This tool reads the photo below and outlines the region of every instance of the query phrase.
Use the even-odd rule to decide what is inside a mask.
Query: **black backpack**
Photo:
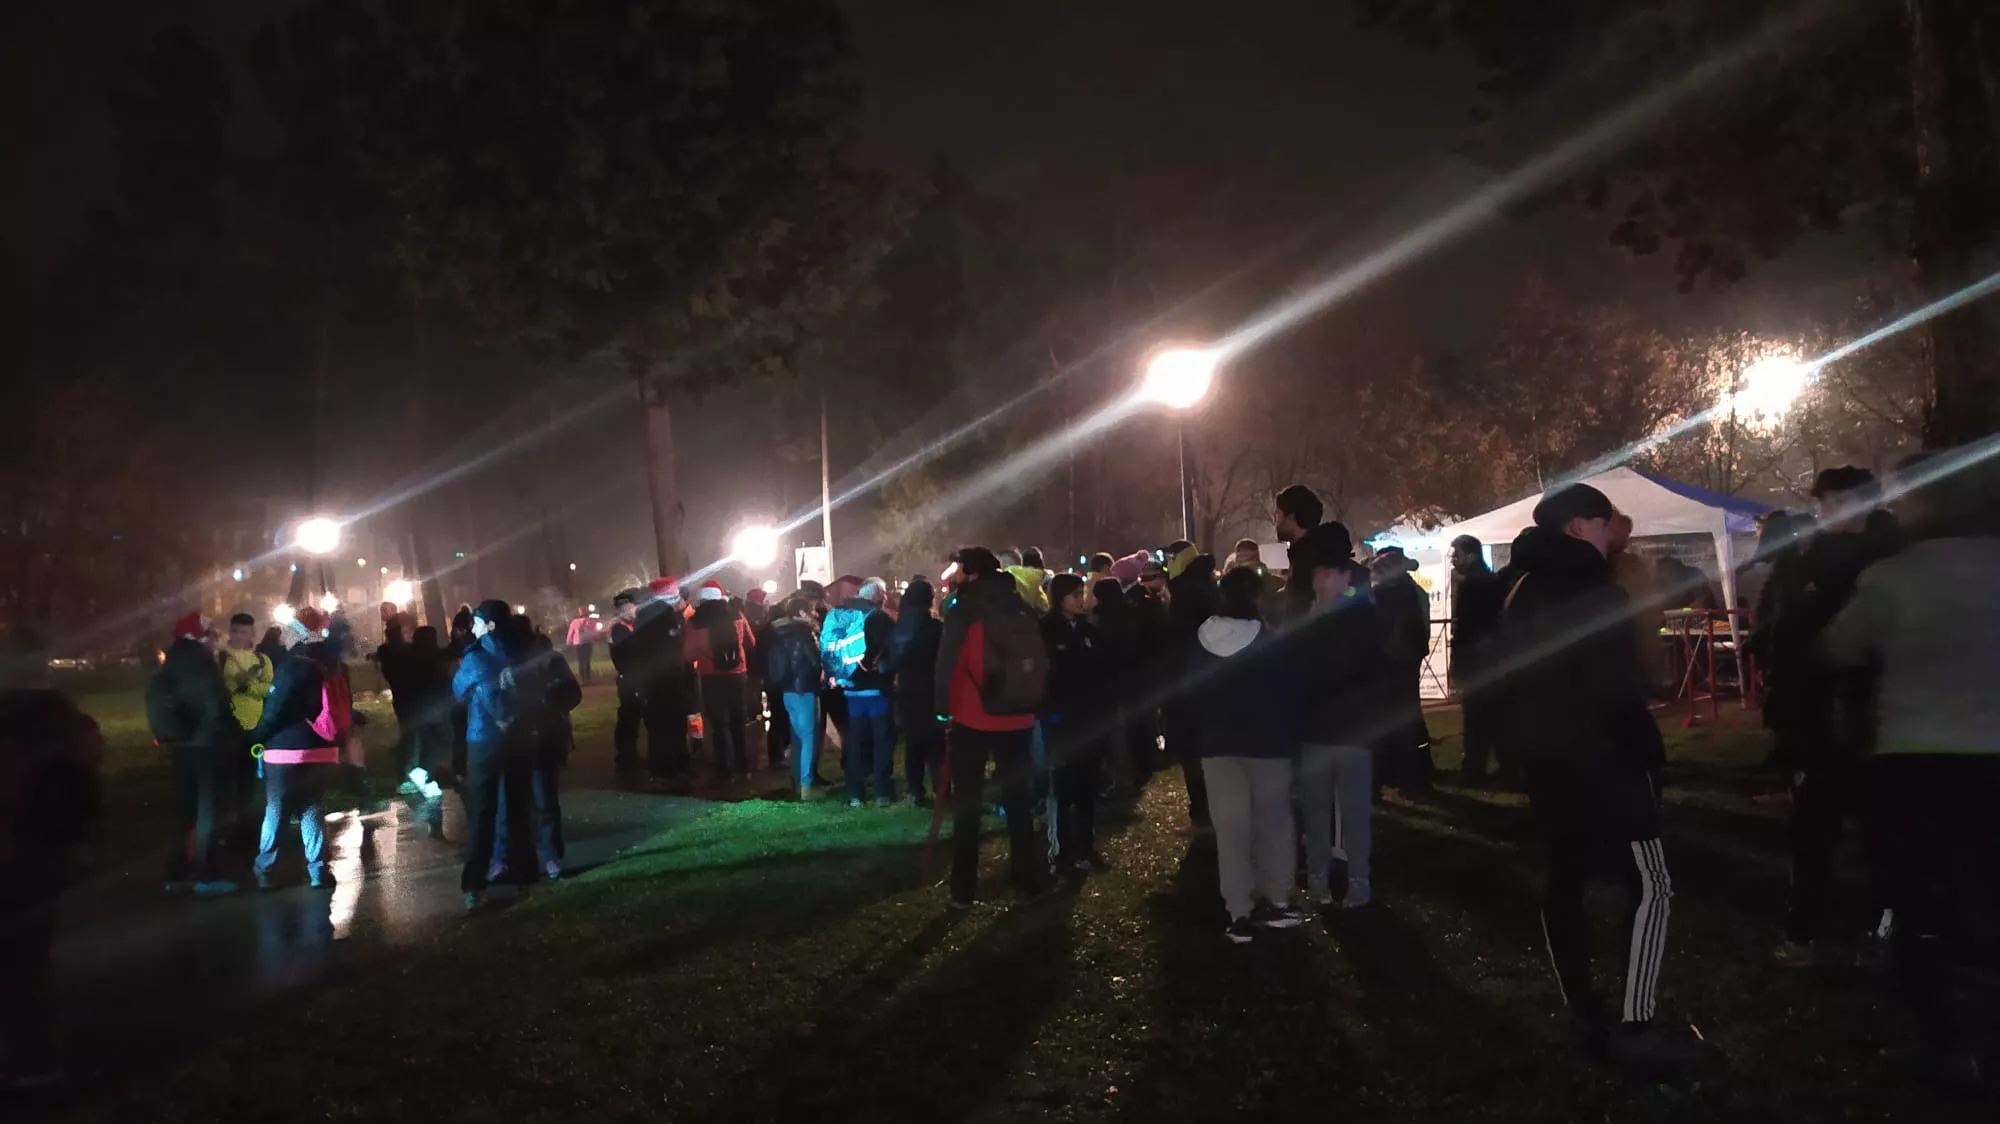
[[[147,684],[145,695],[145,706],[149,732],[157,744],[164,746],[186,743],[195,733],[193,720],[189,716],[167,674],[163,671],[154,675]]]
[[[995,715],[1031,715],[1037,713],[1044,699],[1049,677],[1049,658],[1037,615],[1023,603],[1011,608],[994,612],[984,618],[984,678],[981,687],[981,702],[987,713]]]
[[[711,673],[739,671],[744,667],[744,652],[734,617],[719,622],[707,628],[710,653],[710,669]]]

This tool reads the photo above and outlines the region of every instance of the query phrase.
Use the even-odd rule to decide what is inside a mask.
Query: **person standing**
[[[59,897],[68,885],[76,851],[98,810],[102,739],[98,726],[49,682],[47,645],[18,625],[6,635],[6,650],[0,650],[0,1093],[26,1094],[60,1083],[62,1076],[51,1033],[54,1020],[49,985]]]
[[[912,803],[924,807],[929,801],[925,784],[927,775],[932,791],[940,787],[938,772],[943,765],[945,732],[933,705],[937,657],[944,625],[933,613],[935,593],[929,582],[920,578],[910,582],[901,597],[899,613],[891,633],[887,669],[894,681],[896,713],[904,736],[906,795]]]
[[[1218,600],[1214,561],[1208,554],[1196,554],[1190,544],[1176,543],[1180,553],[1170,556],[1184,559],[1183,568],[1169,581],[1166,611],[1169,626],[1166,653],[1163,660],[1165,698],[1161,709],[1167,752],[1182,765],[1188,800],[1189,831],[1206,834],[1212,827],[1206,784],[1207,772],[1200,764],[1204,757],[1200,740],[1203,726],[1196,718],[1187,681],[1198,652],[1197,638],[1200,627],[1215,614]]]
[[[1346,884],[1339,908],[1359,908],[1372,902],[1373,742],[1382,729],[1391,682],[1381,657],[1386,629],[1378,604],[1353,590],[1354,569],[1335,562],[1352,556],[1351,536],[1343,524],[1331,521],[1312,528],[1294,549],[1315,551],[1315,564],[1305,568],[1316,594],[1310,614],[1296,621],[1290,659],[1303,699],[1300,716],[1299,793],[1305,824],[1308,895],[1315,905],[1333,905],[1333,864],[1336,851],[1346,857]]]
[[[1844,466],[1820,472],[1812,488],[1820,529],[1803,546],[1796,573],[1785,575],[1791,590],[1769,626],[1771,654],[1767,669],[1772,676],[1778,741],[1797,758],[1791,764],[1791,878],[1782,941],[1772,953],[1779,965],[1808,968],[1817,962],[1815,943],[1821,925],[1836,852],[1847,820],[1860,815],[1871,780],[1866,763],[1872,751],[1876,716],[1877,672],[1868,666],[1825,659],[1821,635],[1854,594],[1861,573],[1898,550],[1900,535],[1892,516],[1878,507],[1879,489],[1872,472]]]
[[[467,777],[463,792],[466,808],[466,855],[460,878],[467,911],[479,908],[491,879],[498,818],[506,813],[501,806],[502,786],[520,794],[530,784],[530,773],[516,737],[510,736],[520,714],[514,665],[518,653],[508,652],[500,629],[512,614],[507,602],[488,599],[474,610],[471,633],[474,641],[463,653],[452,686],[453,696],[467,712]]]
[[[1096,632],[1104,704],[1111,714],[1112,728],[1107,748],[1118,794],[1135,794],[1149,777],[1154,749],[1151,724],[1144,721],[1140,696],[1150,687],[1138,672],[1141,663],[1137,621],[1120,582],[1108,577],[1096,582],[1092,599],[1092,622]]]
[[[766,682],[778,691],[792,741],[794,779],[798,800],[805,801],[817,796],[816,754],[821,728],[818,712],[819,691],[825,677],[811,601],[801,594],[784,603],[773,622],[769,642],[764,648]]]
[[[1451,542],[1449,559],[1452,572],[1450,663],[1452,682],[1461,699],[1463,719],[1461,781],[1471,787],[1485,785],[1490,761],[1497,759],[1504,784],[1512,782],[1510,762],[1495,739],[1492,696],[1484,680],[1483,654],[1498,625],[1502,595],[1495,575],[1485,561],[1483,543],[1471,535],[1460,535]]]
[[[769,772],[783,771],[785,751],[791,740],[788,719],[782,704],[782,693],[769,683],[766,676],[767,661],[762,654],[768,652],[776,615],[765,590],[758,586],[745,595],[742,612],[751,629],[752,650],[760,654],[750,661],[748,680],[749,700],[748,711],[752,727],[762,724],[766,767]]]
[[[1387,730],[1380,748],[1379,780],[1384,788],[1422,793],[1432,790],[1434,765],[1431,755],[1431,741],[1422,710],[1422,668],[1430,649],[1430,597],[1412,578],[1415,565],[1398,546],[1386,546],[1377,551],[1370,565],[1374,599],[1381,608],[1385,630],[1384,658],[1390,677],[1391,712],[1386,716]]]
[[[987,761],[993,760],[1001,788],[1001,803],[1008,830],[1011,877],[1017,899],[1030,902],[1046,892],[1046,863],[1037,853],[1033,830],[1030,736],[1047,682],[1048,662],[1035,613],[1021,599],[1017,584],[987,547],[967,547],[958,552],[958,592],[944,619],[936,668],[933,707],[946,724],[954,820],[949,900],[952,909],[971,909],[977,900],[980,829]]]
[[[274,666],[268,655],[257,647],[256,619],[248,613],[237,613],[230,618],[227,644],[217,658],[229,694],[231,711],[242,735],[222,761],[222,806],[225,832],[233,836],[249,826],[251,802],[255,792],[256,763],[249,753],[248,732],[255,728],[261,715],[264,699],[273,683]]]
[[[894,802],[893,753],[887,692],[891,685],[884,669],[894,623],[881,608],[887,597],[886,582],[873,576],[862,581],[855,596],[828,614],[821,635],[822,658],[832,682],[845,695],[847,720],[843,733],[849,807],[862,806],[865,782],[872,776],[875,806],[886,807]]]
[[[1220,893],[1228,921],[1223,934],[1231,944],[1250,943],[1257,928],[1296,928],[1305,918],[1291,906],[1297,842],[1292,806],[1299,694],[1284,645],[1263,627],[1258,606],[1264,592],[1262,574],[1245,567],[1223,576],[1213,614],[1197,629],[1186,692],[1191,721],[1198,727],[1199,769],[1204,774],[1217,849]]]
[[[1014,578],[1023,601],[1035,612],[1045,614],[1050,610],[1050,597],[1047,591],[1049,576],[1042,549],[1032,546],[1007,552],[1005,570]]]
[[[1520,759],[1532,813],[1546,841],[1547,877],[1542,909],[1543,930],[1562,995],[1587,1046],[1622,1064],[1653,1068],[1685,1065],[1699,1056],[1690,1040],[1660,1033],[1653,1025],[1657,987],[1665,952],[1672,888],[1662,843],[1658,784],[1663,743],[1647,704],[1629,632],[1630,605],[1606,558],[1615,508],[1602,492],[1581,483],[1549,491],[1533,510],[1533,525],[1514,541],[1494,660],[1504,671],[1496,686],[1504,712],[1504,736]],[[1585,886],[1590,873],[1603,865],[1616,870],[1631,899],[1625,985],[1617,1017],[1608,1019],[1591,976]]]
[[[324,801],[338,771],[339,746],[321,733],[328,722],[328,686],[321,661],[314,652],[327,620],[320,611],[310,606],[299,609],[294,619],[283,628],[288,651],[274,669],[274,681],[251,737],[254,751],[260,752],[265,792],[265,805],[255,870],[259,890],[274,889],[273,872],[282,832],[291,809],[298,808],[300,832],[310,884],[315,889],[331,889],[335,885],[325,857]]]
[[[684,632],[685,661],[694,668],[699,686],[704,735],[713,753],[717,781],[724,784],[749,777],[750,769],[746,746],[748,670],[755,644],[748,621],[728,603],[727,594],[719,582],[709,581],[698,588],[696,606]]]
[[[529,791],[537,824],[536,851],[544,879],[553,882],[562,878],[565,849],[559,791],[561,770],[566,766],[574,742],[570,714],[582,701],[581,686],[549,636],[535,632],[524,616],[508,617],[501,645],[509,651],[527,651],[527,658],[514,668],[517,718],[512,732],[527,764]],[[503,809],[520,798],[518,792],[509,793],[503,780],[500,802],[503,812],[495,817],[495,839],[488,875],[503,874],[509,857],[509,817]]]
[[[635,772],[639,766],[638,746],[640,730],[644,720],[645,706],[639,683],[638,648],[634,643],[638,608],[645,596],[641,590],[629,589],[617,593],[613,600],[615,619],[609,630],[609,651],[616,681],[617,705],[613,736],[615,770],[622,776]]]
[[[208,641],[208,628],[196,612],[177,620],[159,671],[147,688],[146,699],[150,732],[172,761],[178,795],[177,831],[168,849],[166,893],[234,894],[239,886],[219,875],[216,837],[229,765],[241,742],[242,730],[233,713],[229,690]]]
[[[575,657],[575,677],[583,687],[593,683],[593,654],[602,628],[584,608],[579,607],[567,627],[565,641]]]
[[[691,685],[685,650],[683,604],[676,578],[664,577],[653,580],[644,591],[632,590],[620,595],[620,629],[614,626],[612,640],[613,663],[618,669],[620,696],[619,718],[614,731],[614,748],[623,767],[636,766],[638,727],[643,720],[646,734],[646,766],[653,785],[673,789],[685,788],[689,767],[687,717],[690,712]]]
[[[428,836],[435,839],[443,838],[443,786],[438,777],[450,779],[454,706],[451,690],[452,668],[435,626],[417,626],[409,644],[402,673],[406,684],[398,693],[409,723],[405,733],[410,749],[410,769],[408,775]]]
[[[1083,577],[1065,572],[1052,578],[1048,591],[1053,607],[1042,619],[1041,628],[1049,659],[1048,685],[1040,713],[1052,771],[1052,800],[1049,826],[1049,863],[1059,873],[1090,874],[1105,868],[1096,846],[1095,809],[1106,742],[1112,731],[1112,711],[1107,707],[1106,672],[1096,630],[1087,613]]]
[[[1819,654],[1831,669],[1879,669],[1878,714],[1872,757],[1859,766],[1866,805],[1868,847],[1884,904],[1891,909],[1890,952],[1900,984],[1923,1037],[1921,1060],[1931,1076],[1962,1088],[1992,1083],[1975,1052],[1997,1025],[1990,1004],[1967,1004],[1954,970],[1955,937],[1977,929],[1971,918],[2000,906],[2000,835],[1993,830],[1993,810],[2000,805],[2000,710],[1993,702],[2000,638],[2000,480],[1990,464],[1976,463],[1943,472],[1927,458],[1899,466],[1900,512],[1913,541],[1898,554],[1871,563],[1857,577],[1846,602],[1820,633]],[[1823,503],[1822,518],[1836,527],[1853,517],[1854,509]]]

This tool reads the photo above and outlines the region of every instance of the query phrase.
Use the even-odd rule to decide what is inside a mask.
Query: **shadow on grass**
[[[795,1029],[772,1044],[749,1070],[769,1080],[735,1091],[726,1109],[709,1114],[714,1119],[901,1121],[1029,1118],[1052,1112],[1066,1103],[1067,1090],[1039,1090],[1032,1076],[1012,1072],[1014,1059],[1034,1041],[1047,1013],[1070,993],[1074,971],[1070,897],[1060,895],[1000,914],[960,950],[926,966],[924,962],[957,926],[978,922],[963,915],[939,915],[865,970],[856,963],[850,981],[800,1016]]]

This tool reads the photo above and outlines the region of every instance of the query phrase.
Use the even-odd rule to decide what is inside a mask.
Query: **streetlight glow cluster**
[[[413,600],[415,593],[414,584],[408,580],[398,579],[387,583],[384,588],[384,600],[400,606],[406,606]]]
[[[295,531],[294,544],[298,549],[315,556],[324,556],[338,549],[341,541],[341,526],[339,522],[327,516],[315,516],[300,522]]]
[[[731,553],[735,559],[752,568],[762,568],[770,566],[776,561],[779,547],[779,534],[776,528],[769,525],[759,524],[744,528],[738,532],[732,540]]]
[[[1796,356],[1785,354],[1772,354],[1754,361],[1740,373],[1736,386],[1724,396],[1728,409],[1743,420],[1773,425],[1781,421],[1813,382],[1813,367]]]
[[[1144,399],[1178,410],[1191,408],[1203,400],[1211,388],[1218,364],[1216,353],[1203,349],[1179,347],[1161,350],[1147,362],[1140,393]]]

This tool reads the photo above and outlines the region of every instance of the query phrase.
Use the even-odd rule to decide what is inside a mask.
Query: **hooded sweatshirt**
[[[1202,757],[1290,758],[1295,752],[1300,692],[1295,687],[1295,674],[1282,644],[1257,621],[1215,616],[1200,624],[1188,670],[1187,696],[1200,730],[1197,742]]]
[[[1012,576],[1017,584],[1019,594],[1024,602],[1039,614],[1046,614],[1050,608],[1046,590],[1048,570],[1022,565],[1005,567],[1005,572]]]
[[[898,697],[912,700],[917,707],[928,707],[934,694],[937,657],[943,630],[943,623],[931,614],[935,594],[932,586],[924,582],[914,582],[903,592],[898,614],[891,635],[886,670],[894,676]]]

